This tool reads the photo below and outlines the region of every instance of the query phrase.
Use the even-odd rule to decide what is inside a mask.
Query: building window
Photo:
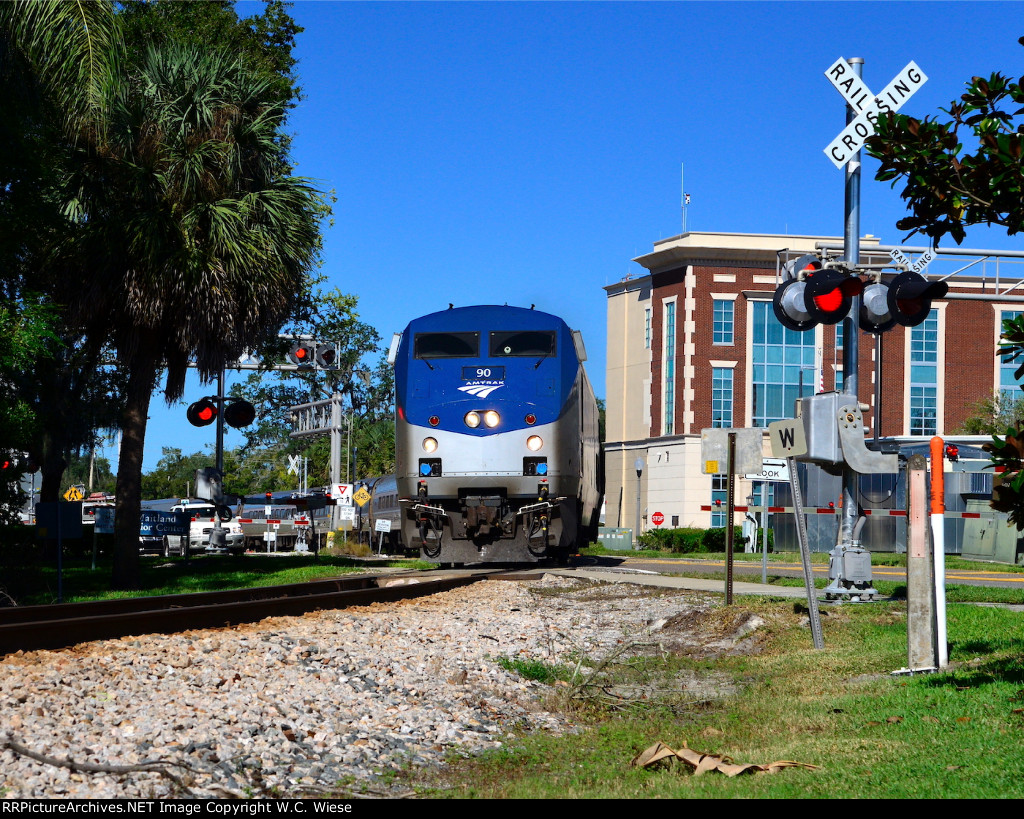
[[[924,322],[912,328],[910,342],[911,351],[910,362],[910,402],[909,411],[910,425],[909,434],[915,436],[933,436],[937,434],[938,361],[938,309],[932,309]]]
[[[794,417],[796,398],[814,395],[817,381],[815,366],[815,331],[803,332],[787,329],[776,319],[770,302],[756,301],[751,303],[753,312],[752,365],[753,406],[753,426],[763,427],[776,421]]]
[[[730,300],[723,300],[715,299],[713,303],[713,345],[732,345],[734,341],[734,302]]]
[[[733,424],[733,368],[712,367],[712,428],[731,428]]]
[[[712,478],[711,515],[710,528],[724,528],[726,524],[726,517],[727,495],[728,488],[727,483],[727,475],[723,474],[714,474]]]
[[[645,310],[644,317],[645,315],[645,349],[651,349],[651,308],[647,307]]]
[[[669,435],[674,433],[674,383],[675,361],[675,316],[676,306],[675,302],[667,302],[664,306],[664,320],[665,328],[663,373],[664,371],[664,408],[663,435]]]
[[[1024,393],[1021,392],[1021,382],[1016,379],[1015,372],[1019,364],[1015,361],[1005,362],[1000,359],[999,372],[999,400],[1005,406],[1019,399],[1024,398]],[[1000,336],[1002,332],[1003,321],[1015,319],[1021,315],[1022,311],[1002,310],[1000,314]]]

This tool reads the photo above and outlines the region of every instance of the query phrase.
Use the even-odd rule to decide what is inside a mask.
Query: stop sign
[[[664,517],[663,513],[659,512],[654,512],[651,517],[651,520],[654,525],[659,526],[664,522]]]

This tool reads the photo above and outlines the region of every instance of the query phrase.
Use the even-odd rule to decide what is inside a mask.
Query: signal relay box
[[[839,392],[827,392],[796,400],[796,415],[802,421],[807,445],[807,454],[800,456],[800,461],[808,461],[824,465],[836,465],[843,464],[844,460],[837,419],[842,399],[848,401],[850,397]]]

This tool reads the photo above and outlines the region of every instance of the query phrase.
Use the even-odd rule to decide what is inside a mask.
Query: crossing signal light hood
[[[912,327],[921,324],[927,317],[931,309],[932,300],[942,298],[948,293],[948,286],[945,281],[932,282],[920,274],[912,271],[907,271],[897,275],[890,283],[887,296],[889,309],[894,321],[903,326]]]
[[[228,405],[224,411],[224,417],[225,423],[234,428],[239,428],[250,425],[255,419],[255,407],[249,402],[238,398]]]

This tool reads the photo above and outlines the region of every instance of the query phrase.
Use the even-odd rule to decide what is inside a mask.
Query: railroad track
[[[256,621],[273,616],[298,615],[307,612],[424,596],[473,583],[494,575],[493,571],[482,570],[436,575],[412,573],[349,577],[248,589],[64,604],[0,608],[0,655],[26,650],[62,648],[89,641],[152,633],[174,633],[190,629],[215,628]]]

